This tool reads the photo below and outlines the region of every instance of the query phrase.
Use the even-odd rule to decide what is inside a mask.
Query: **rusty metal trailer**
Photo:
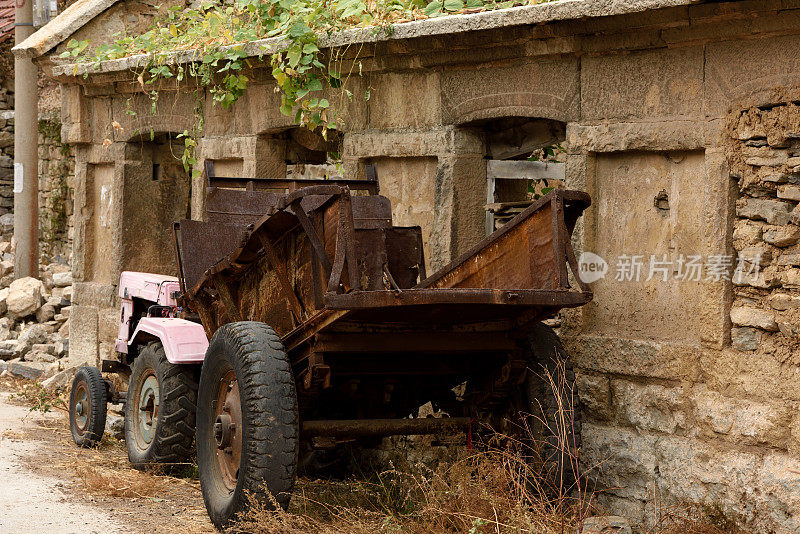
[[[507,410],[532,366],[528,332],[562,308],[580,306],[590,301],[592,294],[577,276],[578,266],[569,240],[577,220],[590,203],[587,193],[557,189],[542,197],[500,229],[430,276],[426,275],[421,228],[393,226],[390,200],[378,194],[375,181],[258,181],[259,188],[240,178],[245,189],[208,188],[205,221],[184,220],[174,225],[184,317],[197,316],[211,341],[202,367],[197,404],[197,451],[204,497],[211,519],[221,528],[247,506],[246,494],[263,497],[269,491],[282,506],[288,504],[300,454],[344,442],[394,434],[421,434],[468,427],[477,417],[487,421]],[[428,402],[450,417],[414,419],[417,408]],[[264,187],[289,188],[286,194],[272,192]],[[570,287],[569,269],[577,286]]]

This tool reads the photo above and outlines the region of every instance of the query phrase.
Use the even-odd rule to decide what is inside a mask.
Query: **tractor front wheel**
[[[69,414],[71,434],[76,444],[81,447],[89,447],[97,445],[101,441],[105,427],[107,412],[107,390],[99,369],[86,366],[78,370],[73,380],[70,395]]]
[[[173,364],[168,361],[162,343],[152,341],[142,349],[133,363],[125,408],[125,440],[129,459],[135,468],[140,469],[157,464],[172,466],[190,461],[193,451],[197,387],[194,367]]]
[[[256,322],[238,322],[224,325],[213,335],[203,364],[198,395],[197,444],[199,476],[205,504],[213,524],[220,529],[226,528],[253,504],[259,502],[269,507],[276,503],[285,509],[288,505],[296,476],[299,442],[299,421],[296,388],[289,359],[277,334],[267,324]]]

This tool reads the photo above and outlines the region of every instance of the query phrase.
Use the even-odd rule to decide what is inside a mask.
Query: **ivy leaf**
[[[433,14],[441,12],[443,5],[439,0],[434,0],[427,5],[424,10],[425,14],[429,16]]]
[[[322,84],[320,80],[318,78],[314,77],[315,78],[310,79],[308,83],[308,87],[309,91],[317,91],[322,90]]]
[[[444,0],[443,6],[445,10],[453,12],[454,11],[458,11],[464,8],[464,3],[460,0]]]
[[[319,48],[313,43],[308,43],[303,46],[303,53],[306,54],[310,54],[314,52],[318,52]]]
[[[311,32],[310,28],[308,28],[305,24],[301,23],[297,23],[290,28],[288,32],[288,36],[292,38],[297,38]]]

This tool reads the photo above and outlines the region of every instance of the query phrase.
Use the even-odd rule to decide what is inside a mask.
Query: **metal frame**
[[[576,221],[591,199],[583,192],[557,190],[536,201],[513,220],[432,275],[411,286],[401,287],[388,265],[386,250],[372,250],[386,245],[384,220],[370,213],[356,225],[350,188],[338,182],[327,182],[269,198],[264,216],[245,227],[230,226],[231,230],[243,232],[230,242],[232,252],[207,268],[199,282],[183,289],[183,303],[198,313],[209,337],[223,322],[250,319],[273,323],[278,317],[245,315],[242,306],[241,278],[263,258],[276,280],[274,290],[286,303],[281,338],[292,361],[302,409],[310,407],[331,384],[334,377],[368,377],[374,375],[399,377],[454,376],[480,376],[483,384],[474,395],[473,406],[499,404],[524,377],[526,365],[518,345],[526,325],[552,315],[563,307],[577,307],[590,301],[593,295],[577,275],[579,269],[569,240]],[[508,245],[504,240],[532,230],[544,232],[552,244],[547,276],[553,287],[474,287],[453,279],[461,270],[470,268],[491,269],[494,251]],[[426,424],[404,420],[311,420],[303,422],[303,433],[337,438],[434,431],[447,423]],[[286,258],[286,238],[302,234],[307,239],[312,285],[310,294],[297,294],[294,278],[300,257]],[[366,257],[359,257],[359,252],[377,253],[386,287],[377,289],[364,283]],[[181,249],[181,226],[175,225],[175,239],[182,282],[188,257]],[[316,224],[326,216],[337,226],[322,228]],[[568,271],[572,271],[579,287],[571,289]],[[540,266],[532,260],[528,269]],[[450,422],[463,427],[463,420]]]

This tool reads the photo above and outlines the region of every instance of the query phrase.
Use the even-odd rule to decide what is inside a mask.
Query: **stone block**
[[[768,264],[772,258],[772,253],[770,249],[762,244],[754,246],[746,247],[738,251],[737,255],[740,260],[749,264],[757,263],[762,266]]]
[[[755,496],[754,503],[759,510],[768,510],[769,512],[759,517],[757,527],[759,531],[770,531],[782,534],[786,534],[800,532],[800,501],[797,497],[800,493],[800,461],[797,457],[778,452],[769,452],[763,457],[763,462],[758,470],[755,485],[758,492]]]
[[[701,504],[707,508],[722,510],[727,518],[744,523],[756,493],[755,484],[761,455],[750,451],[743,452],[684,437],[670,436],[659,440],[655,447],[659,476],[657,483],[663,501],[678,503],[685,505],[693,503]]]
[[[441,123],[441,97],[439,73],[434,71],[414,72],[407,71],[403,73],[389,73],[371,76],[371,97],[368,103],[369,111],[369,127],[376,129],[411,128],[422,128]]]
[[[632,530],[629,521],[625,517],[617,516],[593,516],[584,520],[582,529],[576,534],[632,534]]]
[[[800,287],[800,269],[795,268],[791,268],[781,273],[781,282],[783,286],[789,288],[793,288]]]
[[[667,117],[672,118],[678,117],[697,116],[702,108],[704,56],[702,46],[636,51],[624,54],[614,54],[590,55],[581,59],[581,113],[584,120],[607,120],[613,118]]]
[[[773,314],[767,311],[747,306],[731,308],[730,317],[734,325],[748,327],[754,327],[769,331],[777,331],[778,327]]]
[[[754,243],[761,239],[762,233],[763,232],[762,228],[755,223],[745,220],[739,220],[735,222],[733,234],[733,240],[741,240],[750,243]]]
[[[789,215],[794,206],[779,200],[747,198],[737,204],[737,216],[755,220],[763,220],[775,225],[783,225],[788,224],[790,217]]]
[[[72,285],[72,272],[58,272],[53,274],[53,286],[58,287],[66,287]]]
[[[667,433],[673,433],[678,429],[685,428],[686,424],[685,404],[683,398],[683,391],[681,387],[669,388],[659,385],[643,385],[623,380],[612,380],[612,393],[613,405],[619,421],[626,425],[632,426],[640,430],[646,430]]]
[[[792,184],[785,184],[783,185],[779,185],[777,189],[777,194],[778,198],[796,201],[800,201],[800,186]]]
[[[578,120],[581,114],[579,73],[581,68],[576,57],[563,56],[554,59],[533,61],[519,60],[506,64],[497,64],[490,69],[445,68],[441,75],[441,85],[438,90],[442,101],[442,123],[447,124],[461,124],[475,120],[495,118],[502,115],[498,110],[514,110],[514,115],[532,117],[546,117],[564,122]],[[536,89],[532,90],[531,82],[535,80]]]
[[[787,160],[786,154],[781,154],[779,155],[750,157],[745,160],[745,164],[758,167],[769,167],[778,166],[784,164]]]
[[[610,382],[608,377],[600,375],[590,375],[580,372],[576,374],[576,385],[578,396],[587,415],[593,419],[602,421],[611,419],[611,393]]]
[[[782,253],[777,260],[777,266],[800,266],[800,253]]]
[[[763,240],[768,243],[777,247],[786,247],[797,243],[800,239],[800,228],[793,226],[782,226],[784,227],[771,228],[763,232]]]
[[[24,317],[32,314],[42,305],[42,297],[45,291],[44,285],[41,281],[31,277],[19,278],[10,284],[10,291],[6,301],[9,312],[18,317]]]
[[[762,331],[758,329],[749,327],[737,328],[735,327],[731,329],[731,340],[733,348],[742,351],[752,351],[757,349],[760,344],[762,336]]]
[[[583,439],[584,443],[582,454],[584,465],[597,467],[594,473],[608,492],[618,497],[645,501],[651,497],[653,483],[657,475],[655,449],[656,437],[617,427],[583,423]]]
[[[53,319],[55,315],[55,309],[52,305],[45,303],[36,312],[35,316],[37,322],[41,323],[45,323]]]
[[[788,176],[786,173],[774,172],[765,175],[761,177],[761,180],[765,182],[776,183],[781,184],[779,183],[784,183],[788,180]]]
[[[698,347],[673,343],[627,339],[605,336],[582,335],[565,339],[568,351],[580,368],[603,373],[616,373],[634,376],[660,378],[672,380],[682,379],[691,380],[696,379],[699,373],[698,362]]]
[[[786,406],[774,403],[727,397],[709,389],[704,385],[698,385],[692,393],[692,402],[695,408],[695,420],[704,435],[710,438],[718,438],[722,435],[725,440],[744,445],[768,445],[772,447],[787,448],[790,435],[790,426],[792,411]]]
[[[772,308],[781,311],[792,309],[800,308],[800,296],[796,296],[784,293],[776,293],[770,296],[769,301]]]
[[[70,344],[69,351],[69,360],[71,365],[97,365],[98,361],[98,315],[97,308],[90,306],[83,306],[73,305],[71,315],[69,321],[65,325],[70,324],[69,331]]]
[[[27,343],[31,345],[45,343],[47,339],[47,331],[44,325],[33,323],[23,329],[18,339],[19,341]]]

